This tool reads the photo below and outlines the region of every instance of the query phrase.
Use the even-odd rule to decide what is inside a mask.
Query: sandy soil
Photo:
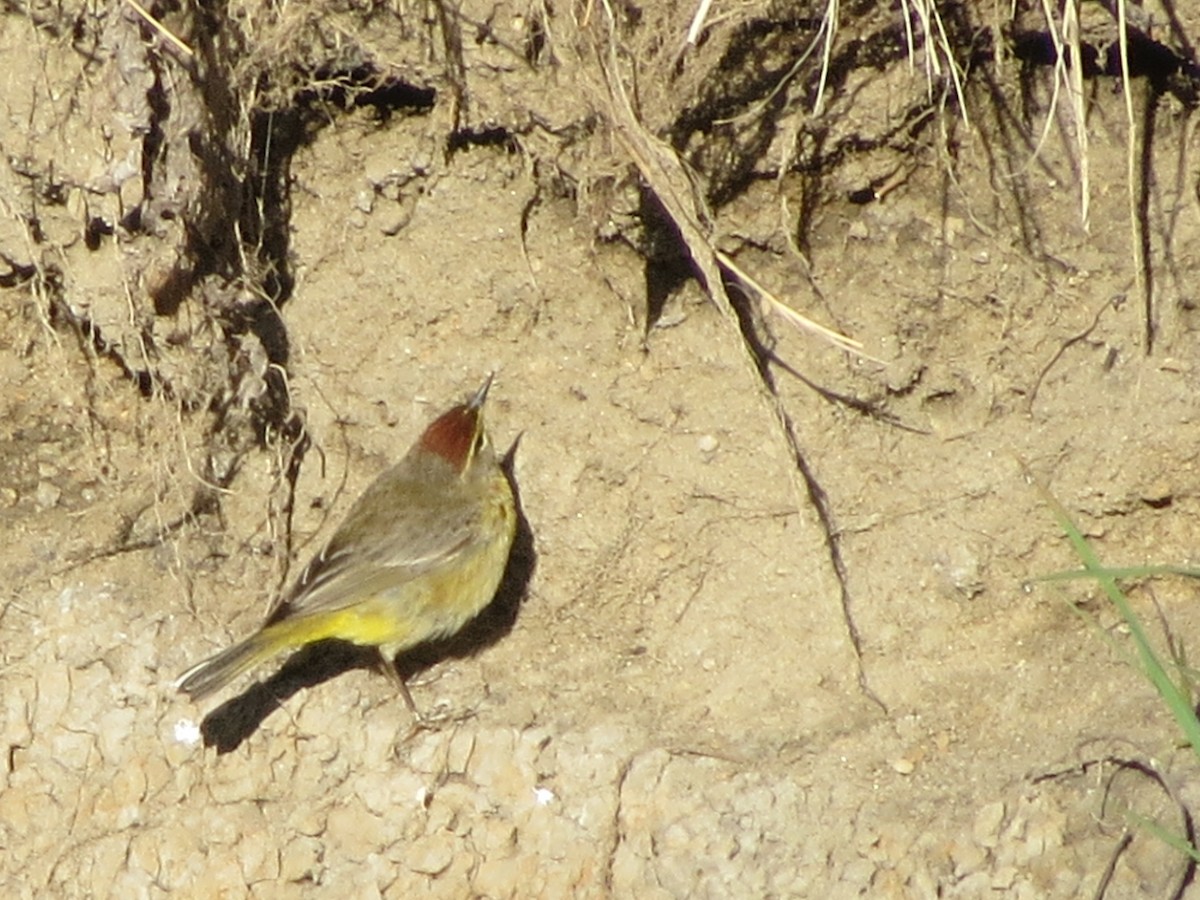
[[[1191,889],[1187,861],[1139,821],[1186,833],[1200,795],[1197,760],[1126,655],[1128,635],[1094,587],[1035,579],[1077,565],[1038,483],[1063,503],[1110,565],[1193,561],[1198,451],[1196,297],[1200,250],[1196,125],[1171,84],[1132,83],[1149,187],[1142,211],[1155,333],[1150,347],[1131,227],[1124,97],[1113,77],[1088,79],[1089,228],[1080,223],[1078,147],[1063,105],[1034,156],[1051,101],[1051,70],[1001,53],[971,70],[966,120],[909,68],[897,14],[849,8],[835,70],[822,116],[812,115],[816,76],[780,81],[817,22],[732,13],[679,62],[692,5],[625,7],[616,33],[604,31],[605,9],[466,3],[459,9],[295,6],[278,15],[233,9],[219,40],[200,37],[198,16],[158,9],[191,58],[120,3],[95,11],[9,7],[0,20],[3,221],[0,225],[0,489],[3,662],[0,886],[5,896],[517,897],[1170,897]],[[499,600],[462,639],[411,660],[415,700],[443,724],[420,732],[390,684],[362,656],[327,647],[194,706],[171,688],[186,666],[249,632],[369,481],[491,370],[490,432],[512,455],[526,524]],[[648,130],[669,139],[710,189],[717,245],[781,299],[863,342],[866,357],[851,356],[738,298],[742,327],[710,302],[661,228],[606,112],[596,47],[619,46]],[[1200,626],[1194,583],[1167,579],[1130,585],[1137,608],[1187,650]],[[746,360],[745,333],[760,341],[768,379]],[[897,174],[879,201],[851,195]],[[990,39],[1010,46],[1018,25],[999,22]],[[1185,46],[1157,19],[1164,46]]]

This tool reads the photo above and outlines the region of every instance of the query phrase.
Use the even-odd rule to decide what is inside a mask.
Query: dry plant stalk
[[[759,369],[759,361],[741,332],[737,317],[725,288],[721,255],[712,243],[710,217],[702,195],[673,148],[650,133],[638,119],[618,70],[612,12],[606,9],[609,28],[606,44],[594,40],[593,48],[603,81],[602,96],[597,104],[605,112],[616,137],[676,227],[709,296],[736,335],[738,346],[760,396],[775,420],[795,465],[788,468],[799,506],[806,495],[821,521],[833,568],[841,588],[841,614],[854,657],[859,689],[882,709],[887,708],[870,687],[863,664],[862,642],[851,611],[851,596],[828,501],[799,447],[789,418],[777,393],[766,383]],[[857,342],[837,334],[842,349],[854,349]]]
[[[735,264],[729,256],[717,250],[712,239],[711,217],[701,192],[673,148],[647,131],[639,120],[617,71],[614,38],[610,33],[607,53],[597,45],[595,50],[605,87],[605,104],[618,141],[636,165],[642,177],[661,202],[675,224],[711,299],[723,315],[736,318],[724,286],[723,267],[758,295],[767,307],[777,312],[787,321],[801,330],[826,340],[837,348],[879,362],[862,351],[862,343],[812,320],[780,300]]]

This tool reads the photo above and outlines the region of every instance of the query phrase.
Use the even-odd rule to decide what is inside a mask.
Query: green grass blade
[[[1187,690],[1174,682],[1152,647],[1141,621],[1116,583],[1116,579],[1112,572],[1101,565],[1093,550],[1063,506],[1044,490],[1045,496],[1058,522],[1084,566],[1087,573],[1099,583],[1109,600],[1121,615],[1129,629],[1141,667],[1171,712],[1198,757],[1200,757],[1200,723],[1192,707]]]
[[[1200,578],[1200,569],[1191,567],[1167,565],[1146,565],[1141,566],[1110,568],[1101,567],[1095,570],[1086,569],[1065,570],[1036,577],[1034,581],[1043,582],[1063,581],[1081,579],[1091,579],[1101,575],[1115,580],[1132,579],[1160,576],[1179,576],[1191,578]]]

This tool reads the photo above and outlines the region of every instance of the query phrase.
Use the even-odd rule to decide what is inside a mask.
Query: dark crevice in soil
[[[1200,94],[1200,67],[1194,59],[1185,56],[1131,27],[1127,27],[1127,65],[1130,78],[1147,78],[1158,92],[1171,93],[1188,108],[1196,108]],[[1120,45],[1115,38],[1108,43],[1081,42],[1080,51],[1083,78],[1124,78]],[[1017,59],[1030,66],[1043,67],[1054,66],[1059,60],[1052,36],[1044,30],[1017,30],[1011,37],[1012,50]]]
[[[653,190],[645,185],[641,185],[638,213],[641,222],[642,240],[638,250],[644,261],[644,276],[646,292],[646,311],[645,328],[647,335],[660,319],[668,299],[685,282],[698,275],[678,227]]]
[[[60,273],[47,267],[41,274],[41,288],[49,298],[49,322],[54,327],[67,327],[77,336],[85,350],[116,365],[125,379],[135,385],[141,395],[148,398],[154,395],[156,390],[163,396],[173,399],[173,391],[170,384],[155,377],[149,370],[132,367],[123,355],[103,335],[100,328],[88,317],[77,315],[63,298]]]
[[[299,110],[312,110],[325,103],[342,111],[354,109],[371,109],[382,122],[397,114],[416,115],[426,113],[433,109],[438,99],[436,89],[386,75],[374,64],[363,63],[347,68],[330,65],[319,67],[304,79],[309,85],[296,91],[292,108]]]
[[[460,151],[476,147],[498,147],[514,153],[518,150],[514,135],[505,127],[482,127],[470,129],[458,129],[451,133],[447,140],[447,154],[451,156]]]

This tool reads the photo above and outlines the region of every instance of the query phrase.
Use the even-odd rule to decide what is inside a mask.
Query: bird
[[[465,402],[452,407],[432,421],[400,461],[377,477],[356,501],[323,549],[311,560],[259,629],[246,639],[189,668],[176,680],[176,688],[197,701],[219,690],[238,677],[279,655],[328,638],[379,649],[385,672],[392,676],[415,718],[423,719],[395,665],[396,657],[415,646],[456,634],[492,601],[504,574],[516,529],[516,509],[512,488],[483,425],[483,407],[494,377],[490,374],[479,389]]]

